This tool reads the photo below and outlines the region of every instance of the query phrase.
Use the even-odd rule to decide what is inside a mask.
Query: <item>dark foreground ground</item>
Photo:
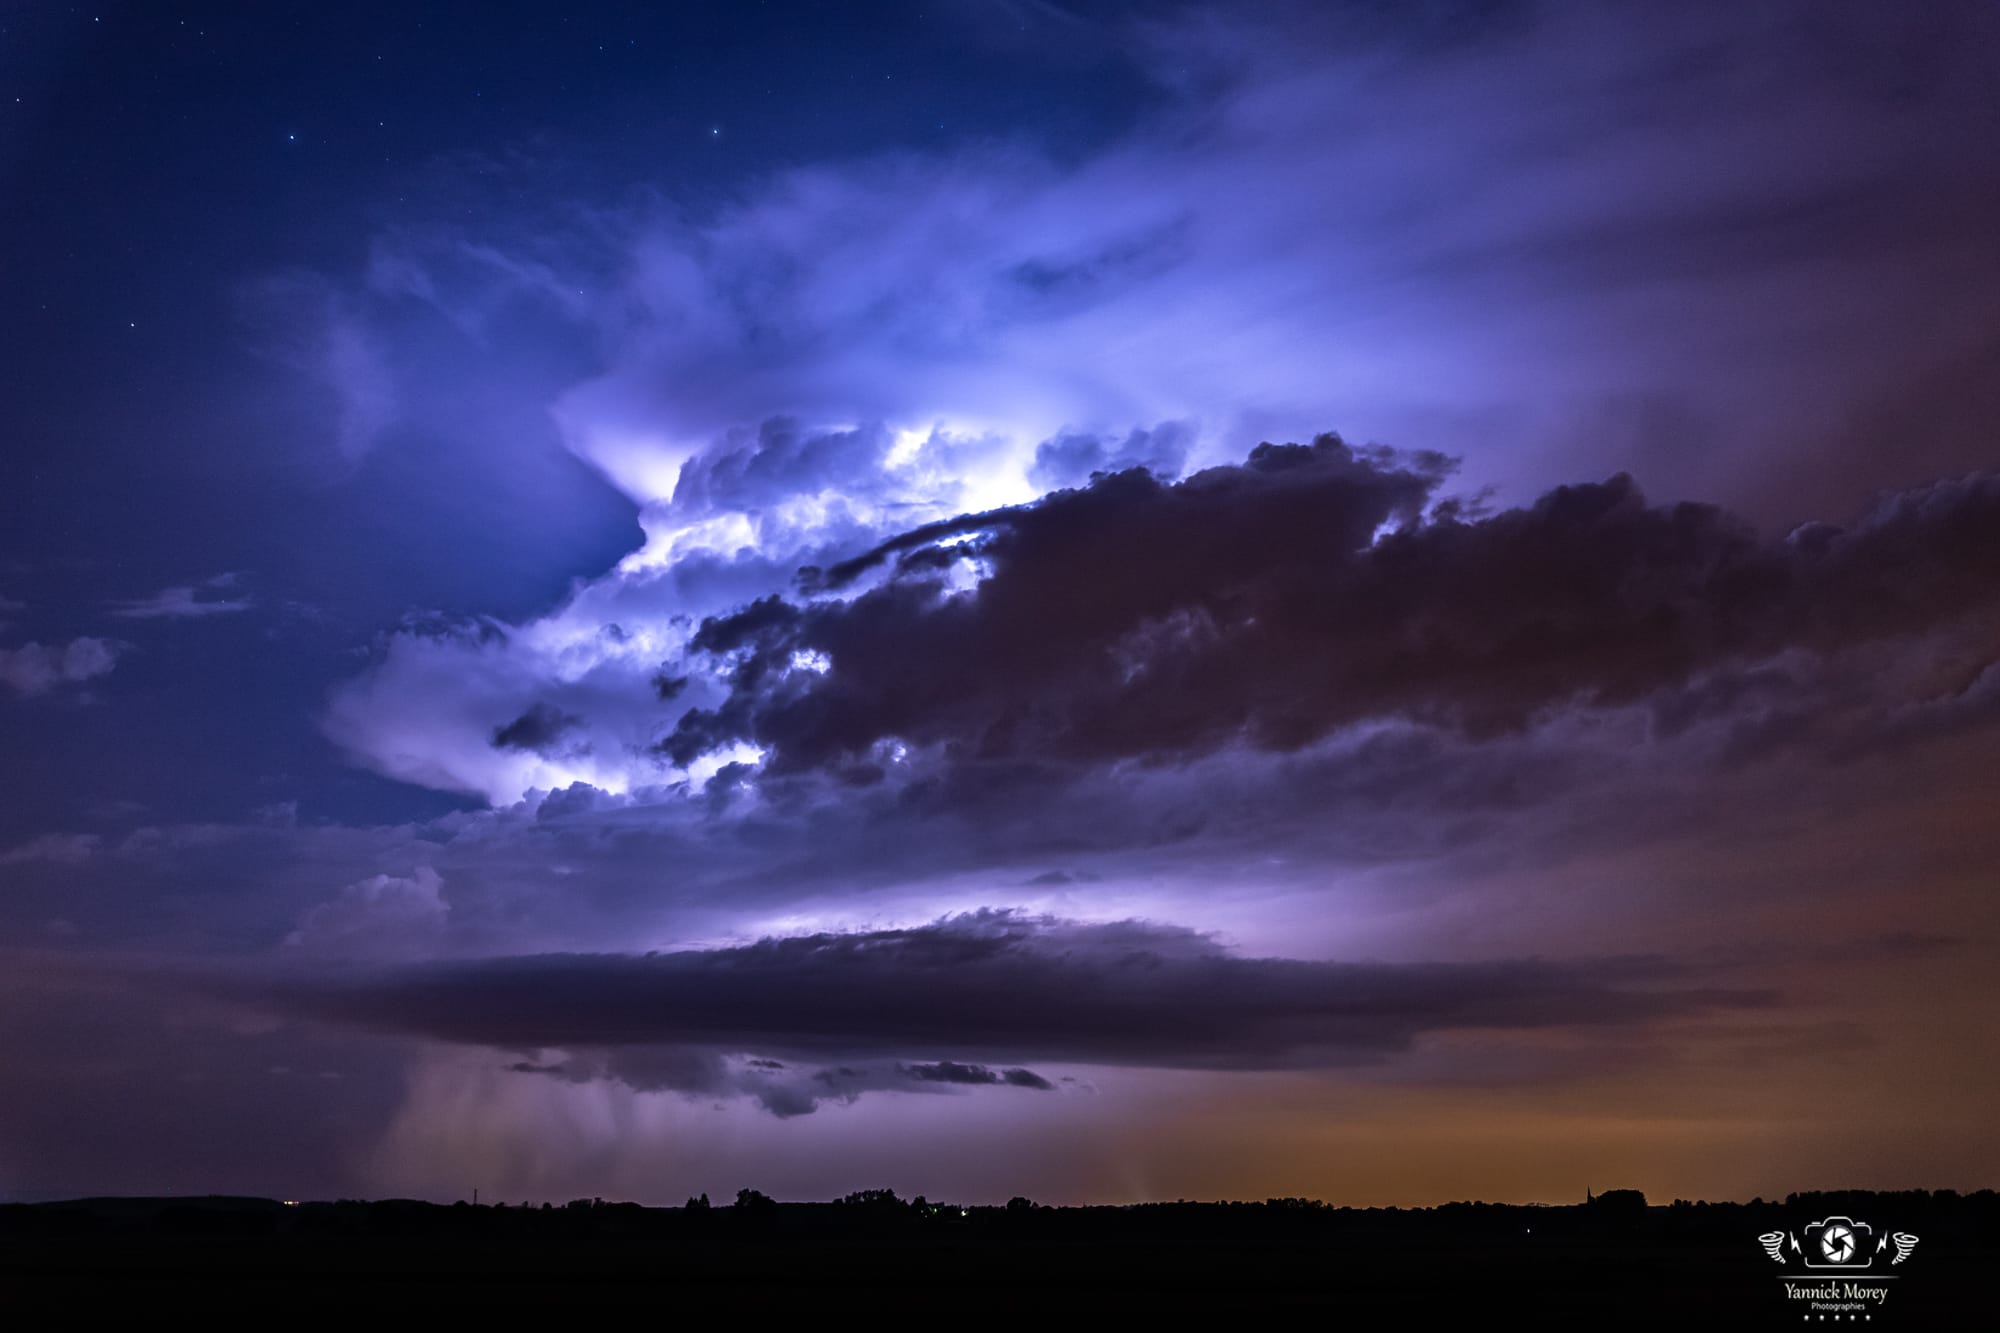
[[[2000,1202],[1992,1192],[1796,1195],[1781,1203],[1647,1205],[1625,1191],[1574,1208],[1460,1204],[1420,1210],[1352,1210],[1288,1199],[1256,1204],[1163,1204],[1116,1208],[944,1208],[879,1192],[835,1203],[657,1209],[587,1200],[556,1207],[434,1205],[404,1201],[287,1204],[256,1199],[110,1199],[0,1207],[0,1316],[19,1328],[112,1316],[302,1319],[466,1315],[497,1322],[690,1313],[852,1314],[869,1321],[966,1322],[997,1316],[1247,1316],[1313,1312],[1383,1328],[1444,1317],[1560,1327],[1754,1327],[1987,1328],[2000,1326],[2000,1304],[1988,1286],[2000,1273]],[[1891,1266],[1887,1252],[1847,1278],[1888,1292],[1865,1316],[1815,1315],[1810,1302],[1785,1294],[1783,1275],[1803,1276],[1799,1263],[1774,1264],[1757,1239],[1775,1230],[1792,1234],[1833,1214],[1922,1238],[1905,1263]]]

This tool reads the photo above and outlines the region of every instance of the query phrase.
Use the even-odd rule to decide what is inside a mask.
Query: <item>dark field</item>
[[[588,1201],[553,1207],[434,1205],[402,1201],[297,1204],[245,1199],[103,1200],[0,1207],[0,1309],[44,1319],[180,1313],[270,1319],[461,1313],[487,1318],[690,1312],[852,1313],[865,1318],[948,1320],[990,1315],[1331,1313],[1385,1326],[1414,1316],[1513,1319],[1570,1327],[1764,1326],[1825,1322],[1785,1295],[1779,1275],[1801,1270],[1771,1262],[1756,1238],[1840,1213],[1922,1237],[1909,1262],[1890,1268],[1887,1255],[1852,1280],[1890,1290],[1870,1327],[1991,1327],[1987,1289],[2000,1206],[1988,1192],[1796,1196],[1782,1203],[1645,1205],[1619,1192],[1589,1207],[1458,1204],[1423,1210],[1351,1210],[1282,1199],[1260,1204],[1160,1204],[1121,1208],[949,1208],[872,1192],[838,1203],[659,1209]]]

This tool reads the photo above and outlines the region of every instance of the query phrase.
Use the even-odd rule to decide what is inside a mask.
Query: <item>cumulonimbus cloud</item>
[[[562,440],[638,505],[646,542],[539,621],[395,635],[377,666],[334,694],[326,731],[357,759],[392,777],[506,802],[580,781],[621,793],[687,776],[655,762],[758,727],[784,734],[778,765],[848,742],[826,728],[867,723],[843,682],[806,690],[825,722],[772,715],[773,700],[718,694],[677,664],[689,624],[782,591],[798,565],[832,566],[905,531],[1141,465],[1163,480],[1322,427],[1461,456],[1468,491],[1488,483],[1524,514],[1558,481],[1582,505],[1606,475],[1631,471],[1657,496],[1708,498],[1782,529],[1804,516],[1845,514],[1870,488],[1959,473],[1988,461],[1994,385],[1993,154],[1951,127],[1983,122],[1990,6],[1927,5],[1922,23],[1875,9],[1664,7],[1638,21],[1554,6],[1511,11],[1442,42],[1422,23],[1376,23],[1349,13],[1190,11],[1120,29],[1158,93],[1127,130],[1062,158],[1014,141],[802,165],[708,202],[585,191],[550,215],[514,200],[378,235],[367,279],[291,298],[315,372],[345,384],[354,422],[403,412],[449,434],[467,390],[437,351],[441,327],[464,331],[482,369],[493,351],[549,368],[545,408]],[[490,739],[540,702],[580,721],[553,750],[493,746]],[[1254,707],[1271,740],[1325,723],[1325,700]],[[695,681],[670,703],[704,710],[663,750],[652,749],[679,714],[648,705],[653,680]],[[1542,683],[1510,681],[1487,699],[1497,726],[1558,672],[1552,641]],[[1056,718],[1079,753],[1125,745]],[[1398,549],[1451,566],[1443,532]],[[466,466],[491,468],[489,441],[465,439]],[[1478,726],[1474,701],[1453,697],[1443,711]],[[1011,518],[961,535],[1005,542]],[[697,774],[756,757],[747,741]],[[1229,725],[1206,711],[1163,728]],[[1492,539],[1502,527],[1467,525],[1467,543]],[[1156,636],[1199,634],[1198,618]]]

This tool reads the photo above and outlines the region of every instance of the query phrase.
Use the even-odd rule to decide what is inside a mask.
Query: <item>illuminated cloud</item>
[[[341,309],[391,348],[411,301],[492,342],[500,313],[530,302],[549,327],[604,349],[596,369],[558,389],[549,410],[566,443],[643,507],[674,505],[698,480],[683,465],[779,416],[809,435],[884,432],[901,450],[939,429],[982,455],[887,460],[917,503],[978,511],[1083,478],[1085,436],[1112,462],[1162,422],[1186,423],[1165,454],[1127,460],[1217,462],[1258,438],[1306,438],[1321,428],[1464,455],[1472,484],[1498,483],[1515,504],[1577,470],[1636,472],[1660,495],[1712,498],[1782,522],[1850,508],[1869,487],[1913,480],[1901,462],[1920,456],[1935,475],[1982,460],[1975,367],[1991,364],[1990,167],[1964,142],[1931,130],[1984,114],[1980,43],[1992,21],[1974,7],[1942,7],[1921,27],[1849,10],[1813,27],[1781,6],[1768,12],[1660,11],[1638,21],[1552,8],[1464,24],[1461,40],[1341,12],[1193,12],[1143,26],[1131,48],[1161,100],[1132,131],[1065,159],[1018,140],[812,163],[770,173],[704,208],[676,198],[515,208],[484,226],[403,227],[378,238],[366,282]],[[827,475],[802,458],[765,474],[762,500],[872,490],[885,479],[864,449]],[[1868,419],[1894,423],[1895,451],[1860,430]],[[1899,63],[1926,71],[1917,85],[1889,74]],[[1908,387],[1928,377],[1938,391],[1927,405]]]

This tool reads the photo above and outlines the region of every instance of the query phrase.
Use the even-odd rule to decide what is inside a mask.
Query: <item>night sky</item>
[[[1664,1198],[1996,1184],[2000,972],[2000,8],[1990,4],[1091,4],[1014,0],[833,5],[184,4],[0,7],[0,1199],[176,1192],[529,1199],[823,1198],[874,1186],[967,1201],[1313,1196],[1354,1204],[1567,1200],[1613,1185]]]

